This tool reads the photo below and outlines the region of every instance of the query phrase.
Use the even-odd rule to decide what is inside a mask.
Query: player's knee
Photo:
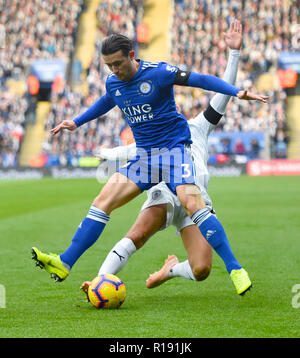
[[[209,275],[211,270],[211,266],[207,264],[208,265],[202,264],[200,265],[196,265],[196,266],[192,268],[194,276],[197,281],[202,281],[206,279]]]
[[[198,193],[198,187],[194,186],[188,186],[189,191],[187,192],[180,192],[179,197],[180,200],[182,205],[186,211],[190,216],[200,209],[204,208],[205,207],[205,203],[200,193]]]
[[[108,195],[107,194],[107,193],[100,192],[100,194],[94,199],[93,204],[93,205],[102,210],[107,214],[109,215],[113,210],[117,208],[117,203],[116,199],[114,202],[113,198]]]

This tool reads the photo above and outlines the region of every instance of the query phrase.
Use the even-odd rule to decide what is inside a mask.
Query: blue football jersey
[[[166,148],[170,149],[180,143],[188,144],[192,143],[189,127],[184,116],[177,112],[175,103],[173,87],[176,74],[178,68],[170,65],[164,62],[152,62],[140,60],[140,65],[138,70],[131,80],[127,81],[121,81],[113,74],[109,75],[106,82],[106,95],[108,102],[116,104],[120,109],[125,119],[132,130],[137,146],[149,150],[151,148]]]

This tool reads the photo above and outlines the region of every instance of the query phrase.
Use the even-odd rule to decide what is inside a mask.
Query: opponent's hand
[[[61,131],[61,130],[66,129],[72,131],[76,129],[77,127],[74,121],[72,120],[63,120],[60,124],[55,127],[50,131],[52,135],[55,135]]]
[[[95,152],[94,157],[100,160],[101,161],[106,160],[102,157],[101,153],[96,153]]]
[[[240,50],[242,42],[242,26],[239,20],[235,20],[230,23],[230,27],[227,33],[223,32],[223,34],[225,37],[225,41],[228,47],[233,50]]]
[[[253,92],[249,92],[246,90],[242,90],[237,93],[237,97],[240,99],[247,100],[257,100],[263,102],[263,103],[267,103],[267,101],[269,98],[269,96],[267,96],[251,93]]]
[[[102,150],[108,148],[104,145],[103,145],[99,147],[98,146],[96,153],[95,152],[94,157],[98,158],[98,160],[99,158],[101,162],[102,161],[106,160],[105,155],[103,158],[103,155]]]

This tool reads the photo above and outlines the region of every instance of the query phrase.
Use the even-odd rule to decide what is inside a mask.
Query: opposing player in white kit
[[[182,277],[198,281],[206,279],[211,271],[212,255],[212,249],[209,243],[209,239],[205,240],[198,228],[185,211],[177,197],[171,192],[163,181],[146,192],[148,196],[136,221],[126,236],[115,245],[106,258],[99,271],[99,275],[107,273],[117,274],[123,268],[130,256],[146,242],[156,232],[173,224],[181,236],[189,259],[180,263],[175,255],[168,257],[160,270],[151,275],[145,283],[148,288],[156,287],[172,277]],[[206,190],[209,182],[209,175],[207,167],[208,153],[208,137],[225,112],[230,96],[220,94],[216,94],[212,99],[207,109],[194,118],[188,121],[193,142],[191,148],[194,164],[196,183],[200,190],[207,207],[213,214],[212,202]],[[230,49],[229,60],[223,78],[226,82],[234,84],[236,79],[242,37],[239,23],[235,22],[235,26],[231,26],[231,31],[226,36],[226,41]],[[99,156],[104,159],[113,160],[129,159],[136,155],[135,142],[131,145],[101,150]],[[238,283],[233,269],[230,275],[238,294],[244,294],[252,285],[247,272],[243,269],[243,275],[238,274]],[[80,287],[86,292],[89,285],[88,280]]]

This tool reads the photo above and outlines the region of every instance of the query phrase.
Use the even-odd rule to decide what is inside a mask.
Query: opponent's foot
[[[236,290],[239,295],[244,295],[252,286],[252,284],[248,274],[243,268],[240,269],[231,271],[230,276],[235,286]]]
[[[36,261],[36,266],[38,266],[43,269],[44,269],[49,273],[51,274],[51,278],[54,278],[55,282],[59,282],[64,280],[69,274],[70,271],[64,266],[59,256],[60,255],[52,254],[46,254],[37,249],[38,248],[33,247],[31,250],[32,254],[32,259]]]
[[[179,262],[178,258],[174,255],[170,256],[168,256],[168,257],[165,261],[165,263],[162,268],[158,271],[150,275],[148,279],[146,281],[146,287],[148,288],[152,288],[156,287],[160,285],[171,278],[170,275],[170,270]]]
[[[88,291],[90,284],[91,286],[91,281],[84,281],[81,286],[80,289],[85,293],[87,301],[88,302],[90,301],[88,295]]]

